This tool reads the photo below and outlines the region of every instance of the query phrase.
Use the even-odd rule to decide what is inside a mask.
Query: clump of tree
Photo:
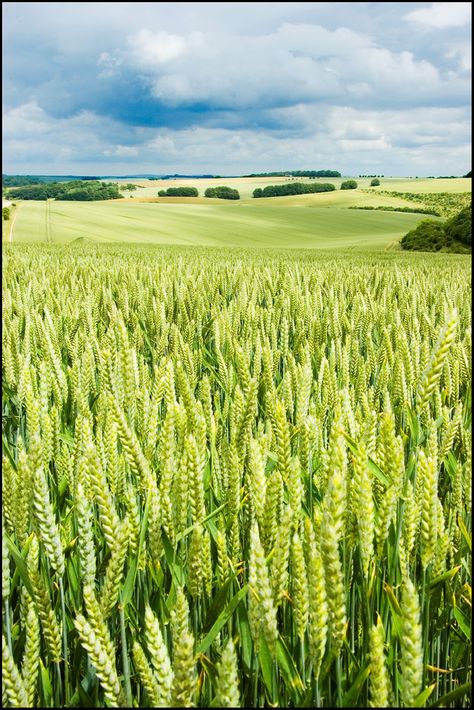
[[[375,186],[379,186],[380,184],[380,180],[377,178],[373,178],[370,183],[371,188],[372,187]]]
[[[472,170],[471,170],[467,172],[463,177],[467,178],[471,178],[472,176]]]
[[[288,176],[297,177],[307,177],[311,178],[328,177],[341,177],[341,173],[334,170],[321,170],[317,171],[311,170],[298,170],[294,171],[282,171],[262,173],[255,173],[242,176],[245,177],[284,177]]]
[[[73,188],[70,188],[58,195],[55,199],[66,201],[72,200],[91,201],[98,201],[116,199],[124,197],[119,191],[117,183],[93,182],[81,182],[83,183]]]
[[[347,180],[342,182],[340,188],[342,190],[357,189],[358,185],[356,181],[351,179],[352,180]]]
[[[294,182],[296,183],[288,183],[277,185],[269,185],[263,188],[256,188],[253,192],[253,197],[258,198],[293,195],[311,193],[315,193],[331,191],[335,191],[335,185],[328,183],[319,183],[311,184]]]
[[[197,197],[199,194],[198,190],[194,187],[171,187],[164,190],[160,190],[158,193],[159,196],[174,197],[178,196],[187,197]]]
[[[8,197],[26,200],[43,200],[52,199],[64,201],[99,201],[113,199],[124,197],[120,194],[117,183],[110,183],[95,181],[89,181],[73,180],[75,181],[43,183],[22,187],[12,188],[8,190]]]
[[[49,187],[44,184],[40,185],[35,185],[11,188],[8,191],[6,196],[25,200],[45,200],[56,195],[57,193],[52,194],[52,190],[48,189]]]
[[[2,217],[3,221],[6,221],[10,219],[10,211],[8,207],[3,207],[2,210]]]
[[[240,199],[239,190],[225,186],[219,186],[217,187],[212,187],[205,190],[204,196],[208,198],[216,198],[232,200],[236,200]]]
[[[466,253],[472,250],[472,217],[471,206],[463,209],[455,216],[445,222],[427,219],[419,223],[416,228],[407,233],[400,242],[402,249],[411,250],[433,252],[439,251],[457,253]]]
[[[448,241],[456,242],[457,241],[462,243],[470,247],[472,246],[472,208],[471,205],[463,209],[460,212],[445,223],[445,232]]]
[[[137,190],[137,186],[135,184],[129,183],[123,187],[124,190],[129,191],[133,191]]]

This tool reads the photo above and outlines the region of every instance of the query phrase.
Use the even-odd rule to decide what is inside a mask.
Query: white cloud
[[[41,135],[49,131],[50,125],[46,114],[40,107],[36,101],[31,101],[11,109],[4,114],[3,119],[3,124],[4,136],[15,135]]]
[[[469,72],[471,69],[471,48],[469,45],[465,44],[460,46],[453,49],[446,53],[446,57],[451,59],[454,58],[458,63],[459,69],[464,72]]]
[[[453,27],[460,27],[469,24],[471,15],[471,3],[461,2],[439,2],[431,4],[431,7],[418,9],[404,15],[403,19],[414,22],[424,27],[428,28],[439,29]]]
[[[98,74],[99,78],[109,78],[117,75],[120,67],[123,61],[121,57],[113,56],[106,52],[102,52],[99,57],[97,64],[105,68]]]
[[[467,83],[456,77],[447,79],[436,66],[425,59],[417,59],[411,51],[396,52],[376,45],[370,37],[342,27],[332,31],[318,25],[284,23],[276,30],[267,34],[244,36],[228,32],[193,33],[186,36],[170,35],[165,32],[154,33],[143,30],[129,38],[129,50],[116,50],[124,64],[141,70],[149,86],[152,96],[171,106],[206,103],[217,109],[242,109],[293,104],[318,100],[346,104],[348,94],[355,100],[371,99],[376,100],[382,95],[385,101],[410,103],[443,95],[464,94],[468,88]]]
[[[84,111],[66,118],[55,118],[42,109],[37,102],[32,101],[5,112],[3,137],[5,154],[12,160],[20,162],[39,159],[48,161],[46,172],[51,172],[55,163],[62,160],[66,157],[72,161],[86,162],[92,156],[102,156],[114,158],[134,157],[139,155],[140,151],[136,145],[129,146],[116,140],[118,136],[124,137],[125,129],[110,119],[98,116],[94,112]],[[125,130],[130,133],[130,128]]]
[[[107,149],[103,151],[104,156],[111,157],[109,156],[123,157],[127,157],[136,156],[140,153],[137,147],[120,145],[116,145],[111,149]]]
[[[135,65],[144,69],[153,69],[161,66],[161,65],[176,59],[187,51],[187,43],[184,37],[163,31],[159,31],[155,33],[147,29],[143,29],[139,32],[131,36],[128,41],[130,48],[129,56]]]
[[[129,3],[120,3],[111,17],[107,3],[90,3],[86,14],[81,3],[6,3],[5,150],[5,169],[29,165],[26,171],[67,172],[145,172],[244,172],[303,167],[331,167],[349,172],[362,172],[359,166],[378,165],[381,172],[424,173],[449,174],[468,170],[470,67],[469,3],[257,3],[136,3],[131,13]],[[430,30],[446,29],[435,43]],[[22,22],[26,6],[29,23]]]
[[[153,155],[160,155],[168,157],[179,155],[172,137],[168,136],[159,134],[157,136],[147,143],[147,148],[151,153]]]

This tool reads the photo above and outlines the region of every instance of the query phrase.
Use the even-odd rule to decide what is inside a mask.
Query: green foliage
[[[469,246],[472,244],[472,205],[469,205],[445,223],[445,231],[447,239],[451,241],[458,241]]]
[[[44,184],[36,184],[29,186],[12,188],[7,192],[8,197],[13,198],[27,200],[46,200],[50,196],[59,194],[59,191],[54,188],[50,189]]]
[[[373,178],[370,183],[370,186],[379,186],[380,184],[380,180],[377,178]]]
[[[292,195],[311,193],[315,193],[331,191],[335,190],[335,186],[328,183],[313,183],[315,184],[305,183],[294,182],[290,183],[275,185],[269,185],[263,188],[256,188],[253,192],[253,198],[259,198]]]
[[[217,198],[231,200],[240,200],[240,195],[237,189],[232,188],[225,186],[219,186],[212,188],[207,188],[205,191],[204,196],[210,198]]]
[[[129,183],[121,188],[127,191],[133,191],[137,190],[137,186],[135,184]]]
[[[3,221],[6,221],[10,219],[10,211],[9,207],[3,207],[2,210],[2,217]]]
[[[194,187],[171,187],[164,190],[160,190],[158,193],[159,196],[164,196],[173,197],[177,196],[192,197],[197,197],[199,194],[198,190]]]
[[[359,186],[355,180],[346,180],[341,183],[340,189],[343,190],[355,189]]]
[[[8,196],[13,198],[27,200],[42,200],[53,199],[67,201],[96,201],[122,198],[122,196],[119,192],[117,184],[98,181],[71,180],[66,182],[59,182],[43,183],[31,186],[11,188],[8,192]]]
[[[410,231],[401,239],[400,243],[403,249],[407,250],[428,251],[440,251],[446,244],[446,239],[443,224],[438,221],[428,219],[422,221],[415,229]]]
[[[103,200],[118,199],[124,197],[119,193],[118,184],[101,182],[86,182],[80,181],[77,187],[71,189],[69,186],[72,183],[67,183],[68,189],[56,197],[57,200]]]
[[[430,220],[424,220],[413,230],[407,233],[402,239],[400,243],[403,249],[407,250],[430,251],[444,251],[456,253],[465,253],[470,250],[472,242],[472,222],[471,207],[466,207],[449,220],[445,222]]]

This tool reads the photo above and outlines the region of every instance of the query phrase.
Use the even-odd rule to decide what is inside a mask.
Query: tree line
[[[66,201],[96,201],[123,198],[116,183],[111,183],[92,181],[72,180],[74,181],[62,182],[41,183],[20,187],[13,187],[8,190],[8,197],[25,200],[43,200],[52,199]]]
[[[259,198],[292,195],[323,192],[331,191],[335,190],[335,185],[328,183],[318,183],[312,184],[295,182],[276,185],[269,185],[263,188],[256,188],[253,192],[253,198]]]
[[[307,177],[311,178],[326,177],[341,177],[341,173],[334,170],[321,170],[317,171],[311,170],[297,170],[295,171],[281,171],[262,173],[254,173],[242,176],[245,177],[285,177],[289,176],[296,177]]]
[[[192,197],[196,197],[200,194],[197,189],[193,187],[170,187],[165,190],[161,190],[158,192],[158,196],[166,196],[173,197],[177,196]]]

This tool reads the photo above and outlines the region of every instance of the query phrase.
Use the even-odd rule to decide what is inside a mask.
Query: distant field
[[[380,189],[419,193],[432,192],[464,192],[471,191],[472,187],[472,182],[470,178],[438,179],[430,179],[424,178],[418,179],[396,178],[381,179]],[[377,186],[372,190],[377,191]]]
[[[198,188],[201,197],[207,188],[219,185],[227,185],[239,190],[242,200],[252,199],[253,190],[267,185],[293,182],[329,182],[336,186],[338,198],[344,203],[349,197],[348,193],[352,194],[352,200],[357,191],[339,191],[340,185],[346,178],[321,178],[314,180],[307,178],[291,178],[284,177],[264,178],[257,178],[183,179],[154,181],[146,180],[126,180],[117,182],[130,183],[142,186],[133,192],[121,191],[127,198],[132,194],[134,199],[157,197],[158,191],[168,187],[191,186]],[[463,192],[471,190],[471,179],[464,178],[446,179],[435,179],[381,178],[381,184],[380,189],[404,192]],[[356,178],[359,188],[366,188],[370,187],[371,178]],[[300,196],[308,200],[320,200],[322,194]],[[159,198],[167,200],[178,198]],[[375,194],[378,188],[373,188]],[[324,194],[328,197],[329,193]]]
[[[273,205],[268,199],[251,203],[191,204],[163,204],[116,201],[83,203],[65,202],[23,202],[18,212],[13,241],[17,243],[39,242],[67,243],[77,239],[98,242],[116,242],[221,246],[244,246],[306,248],[371,248],[380,250],[397,241],[420,220],[420,215],[393,213],[356,211],[338,208],[315,210],[277,204]]]

